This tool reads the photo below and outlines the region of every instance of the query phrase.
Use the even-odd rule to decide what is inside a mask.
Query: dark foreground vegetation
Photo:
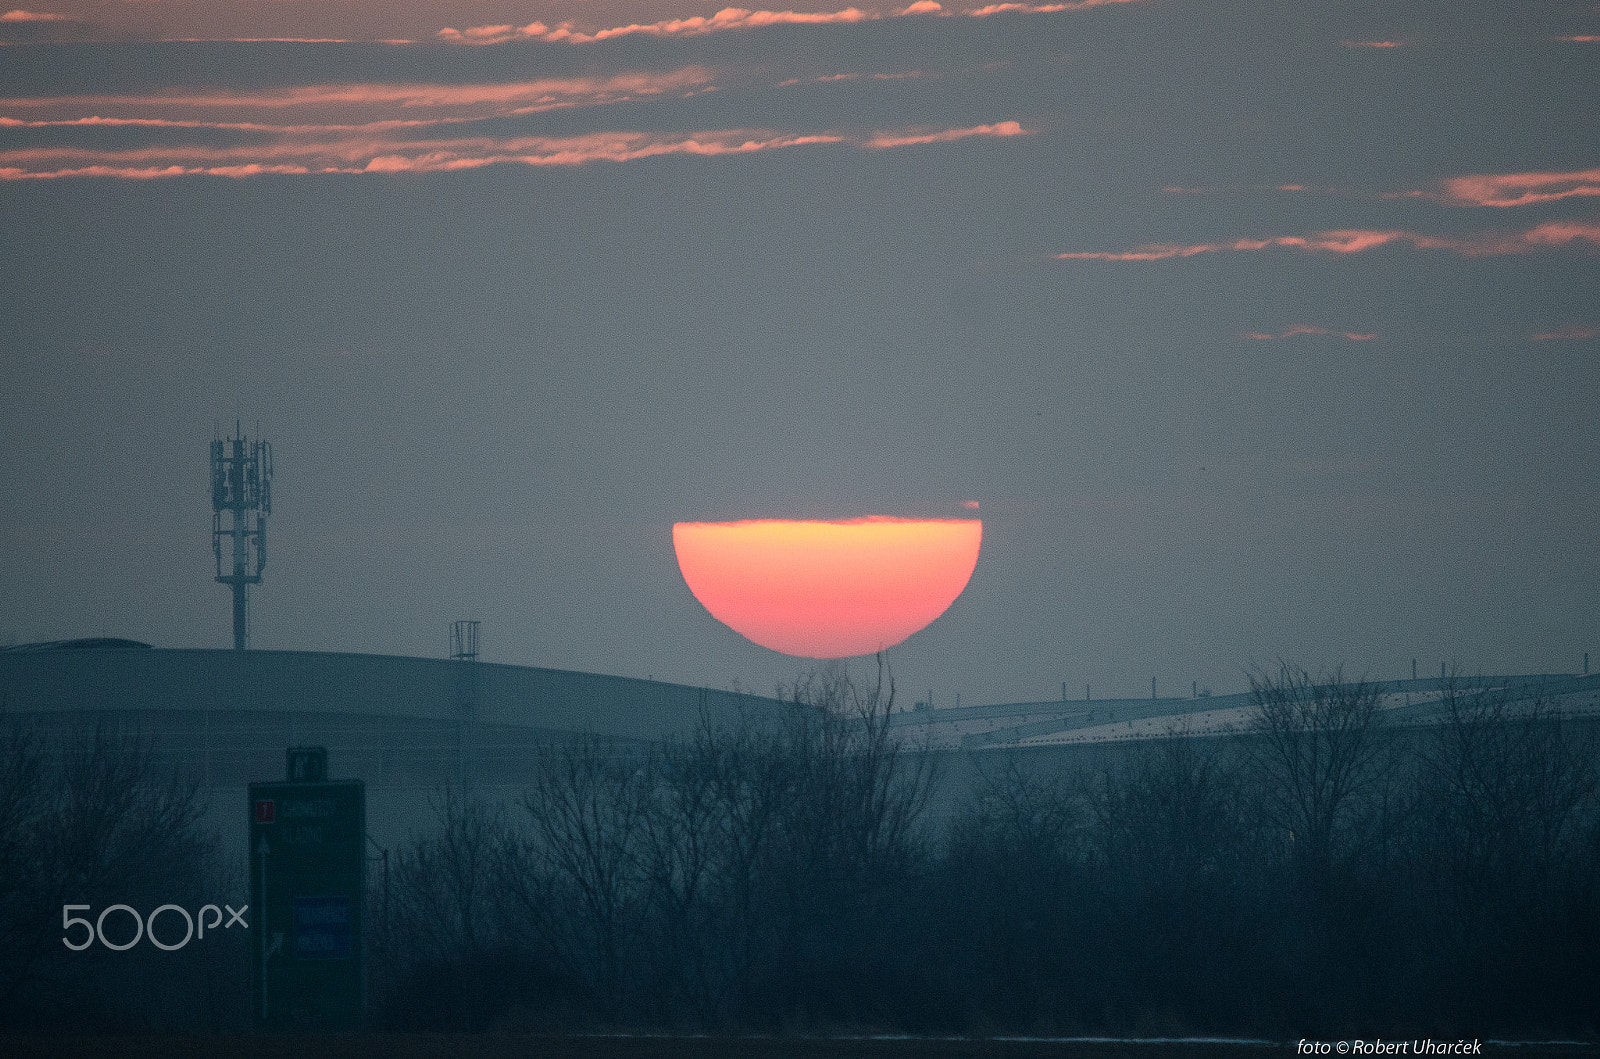
[[[896,744],[887,722],[893,684],[862,685],[833,670],[787,690],[784,715],[704,724],[691,741],[651,750],[586,741],[548,748],[537,784],[513,803],[442,793],[436,826],[372,875],[370,965],[374,1025],[387,1031],[532,1035],[622,1030],[776,1036],[850,1032],[938,1035],[1070,1035],[1594,1039],[1600,1029],[1600,767],[1593,726],[1464,683],[1446,695],[1446,724],[1406,730],[1383,725],[1375,688],[1284,668],[1254,677],[1254,721],[1232,738],[1162,738],[1105,750],[1068,772],[1025,754],[990,758],[973,790],[942,799],[956,810],[932,815],[936,757]],[[7,1027],[215,1030],[232,1017],[220,999],[183,1013],[154,1002],[129,1014],[126,952],[72,965],[59,954],[58,893],[91,894],[117,872],[132,872],[103,899],[127,901],[140,857],[92,869],[47,845],[88,826],[97,788],[79,775],[110,769],[111,749],[93,741],[29,779],[25,736],[13,736],[0,782],[43,793],[0,827],[0,1005]],[[200,899],[211,870],[183,791],[154,785],[105,848],[161,848],[161,886],[182,877]],[[245,958],[209,948],[187,966],[203,980],[238,982],[201,961]],[[31,957],[27,932],[37,928],[49,943]]]
[[[247,1016],[248,944],[239,929],[166,953],[146,942],[116,952],[95,943],[75,952],[62,943],[63,934],[78,942],[87,927],[64,930],[64,905],[89,905],[91,918],[111,904],[124,904],[145,914],[169,902],[192,911],[237,890],[221,870],[217,839],[201,826],[205,803],[196,787],[156,771],[147,745],[102,726],[77,732],[63,743],[13,724],[0,731],[0,1030],[72,1029],[87,1031],[177,1029],[214,1031],[242,1025]],[[105,923],[107,936],[120,945],[135,934],[130,915],[119,912]],[[163,926],[172,942],[183,933],[170,911]]]

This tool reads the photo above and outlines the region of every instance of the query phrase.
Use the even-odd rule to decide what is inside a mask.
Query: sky
[[[29,0],[0,19],[0,644],[110,634],[177,648],[230,645],[230,595],[212,580],[207,443],[239,419],[277,454],[266,573],[251,599],[253,647],[444,656],[451,619],[480,619],[484,659],[766,691],[808,665],[745,641],[695,602],[673,558],[673,523],[782,518],[981,518],[983,549],[967,589],[941,618],[889,653],[902,696],[948,705],[1074,697],[1237,691],[1249,667],[1281,660],[1381,678],[1450,663],[1468,672],[1575,672],[1600,646],[1600,3],[1298,3],[1179,0],[726,9],[692,0]]]

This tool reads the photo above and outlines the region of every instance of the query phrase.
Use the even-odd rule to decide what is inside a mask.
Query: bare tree
[[[784,1019],[844,1008],[878,985],[871,968],[881,968],[896,955],[888,945],[896,918],[908,914],[899,889],[912,874],[923,851],[918,825],[931,790],[931,767],[927,756],[902,745],[891,724],[895,682],[882,656],[872,683],[858,683],[843,666],[827,667],[785,689],[779,743],[788,763],[787,799],[770,851],[770,878],[776,916],[774,949],[764,961],[765,975],[756,988],[780,1001]]]
[[[48,925],[38,911],[46,897],[42,866],[38,862],[48,804],[44,755],[35,733],[11,723],[0,736],[0,1010],[29,977],[35,964],[49,951],[39,935]]]
[[[683,1000],[700,1026],[717,1026],[731,1023],[746,1002],[745,990],[763,947],[764,870],[779,822],[789,805],[792,770],[771,719],[741,713],[729,723],[718,723],[703,713],[692,740],[664,751],[646,823],[645,866],[658,948],[659,998],[664,1002]]]
[[[1036,776],[1025,771],[1014,752],[1006,755],[1000,767],[992,770],[980,767],[973,801],[966,812],[958,816],[952,826],[955,838],[971,840],[974,829],[986,836],[983,845],[994,845],[1012,856],[1057,858],[1072,855],[1083,824],[1085,801],[1082,777],[1055,773]]]
[[[384,930],[393,939],[404,938],[404,946],[393,946],[395,956],[408,962],[459,961],[492,946],[497,938],[494,871],[511,836],[501,807],[448,788],[431,796],[431,807],[440,824],[436,833],[415,839],[408,848],[398,851],[392,870],[391,921]]]
[[[1508,688],[1472,688],[1452,679],[1445,687],[1441,702],[1445,716],[1423,748],[1422,761],[1433,788],[1437,825],[1451,858],[1458,894],[1472,904],[1481,904],[1492,893],[1518,893],[1534,900],[1544,894],[1566,856],[1576,851],[1572,840],[1583,809],[1597,793],[1593,730],[1575,728],[1548,695],[1517,696]]]
[[[645,904],[645,826],[656,764],[653,753],[588,737],[569,745],[544,750],[537,782],[522,800],[532,830],[514,854],[506,876],[523,925],[533,932],[574,981],[582,985],[604,1019],[611,1020],[622,1010],[629,951],[637,939]]]
[[[876,675],[871,687],[859,685],[843,665],[824,668],[780,691],[789,706],[784,715],[784,740],[794,762],[796,789],[790,815],[794,837],[808,845],[814,864],[832,860],[868,870],[905,857],[913,846],[914,831],[930,797],[934,778],[932,757],[902,745],[890,725],[895,695],[894,677],[882,652],[876,657]]]
[[[886,661],[880,657],[874,682],[863,687],[842,665],[821,669],[780,690],[784,704],[774,716],[747,711],[719,722],[704,716],[693,738],[654,759],[639,862],[647,885],[660,998],[674,993],[703,1025],[724,1025],[751,1017],[758,997],[792,992],[801,967],[831,960],[824,952],[863,938],[850,924],[869,919],[915,854],[914,830],[928,794],[930,772],[925,758],[902,749],[890,728],[894,681]]]
[[[1028,770],[1015,752],[1007,752],[997,766],[980,764],[972,799],[951,820],[938,870],[933,912],[943,935],[926,951],[930,969],[954,991],[969,995],[995,1018],[1019,1025],[1036,1025],[1056,1006],[1048,997],[1072,973],[1083,949],[1077,930],[1084,905],[1087,817],[1086,785],[1079,775]]]
[[[429,798],[439,828],[396,851],[388,879],[374,904],[384,912],[376,917],[374,972],[380,977],[387,1019],[399,1027],[415,1029],[462,1028],[478,1030],[503,1011],[523,984],[506,973],[514,969],[504,929],[505,895],[499,873],[514,839],[502,805],[477,795],[466,795],[455,789],[443,789]]]
[[[0,1022],[49,1021],[57,1009],[75,1006],[73,1020],[127,1016],[143,1022],[193,1019],[192,998],[180,1006],[170,994],[189,988],[206,971],[201,965],[217,945],[167,959],[163,976],[130,973],[130,967],[154,956],[142,949],[121,960],[116,990],[96,986],[110,953],[97,947],[81,954],[66,952],[61,943],[61,908],[67,904],[154,906],[171,902],[194,908],[215,898],[208,888],[216,882],[216,839],[198,826],[204,809],[194,785],[158,772],[149,745],[102,725],[48,741],[42,735],[13,727],[0,742],[0,857],[5,869],[0,876]]]
[[[1102,773],[1093,801],[1099,850],[1107,862],[1136,866],[1137,876],[1156,884],[1191,889],[1229,867],[1225,860],[1242,852],[1245,842],[1238,777],[1233,763],[1216,741],[1192,737],[1185,723],[1161,738],[1129,745],[1119,774]]]
[[[1340,669],[1314,679],[1305,669],[1281,662],[1276,672],[1258,670],[1250,673],[1252,717],[1249,726],[1251,759],[1261,788],[1266,814],[1291,843],[1293,860],[1315,887],[1325,885],[1343,827],[1355,809],[1357,800],[1377,773],[1383,747],[1375,732],[1381,693],[1377,686],[1366,681],[1346,682]]]

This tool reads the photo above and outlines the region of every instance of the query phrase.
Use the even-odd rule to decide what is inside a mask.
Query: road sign
[[[362,781],[251,783],[249,790],[251,908],[255,909],[252,981],[255,1025],[260,1029],[348,1030],[360,1027],[363,1007],[362,937],[365,884],[365,790]]]

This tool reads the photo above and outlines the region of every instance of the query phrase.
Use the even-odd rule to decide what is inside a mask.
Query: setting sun
[[[975,568],[982,539],[982,521],[975,519],[908,520],[877,516],[847,521],[756,520],[722,523],[676,523],[672,531],[680,571],[692,592],[714,617],[757,644],[786,654],[815,658],[837,658],[868,654],[900,643],[938,618],[964,590]]]

